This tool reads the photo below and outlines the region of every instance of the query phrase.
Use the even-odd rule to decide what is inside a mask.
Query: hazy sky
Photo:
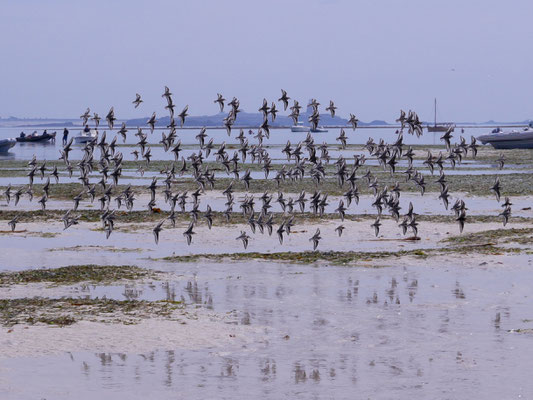
[[[270,101],[279,98],[281,87],[302,103],[314,96],[324,105],[331,99],[337,103],[341,116],[352,112],[364,121],[376,119],[394,120],[401,109],[414,109],[424,119],[433,119],[433,97],[438,98],[440,119],[457,121],[518,120],[533,118],[533,1],[449,0],[443,1],[421,0],[268,0],[167,0],[136,1],[132,0],[2,0],[0,11],[0,116],[41,117],[77,117],[88,107],[104,116],[113,104],[118,118],[143,117],[153,112],[164,113],[162,94],[164,85],[170,86],[179,109],[189,103],[190,114],[214,114],[219,110],[213,102],[218,91],[227,98],[238,97],[244,110],[256,111],[265,96]],[[136,111],[131,104],[138,91],[146,101]]]

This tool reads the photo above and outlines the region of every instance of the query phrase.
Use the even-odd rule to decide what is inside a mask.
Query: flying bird
[[[143,101],[140,94],[136,93],[136,99],[131,103],[135,105],[135,108],[137,108]]]
[[[240,240],[244,243],[243,244],[245,250],[247,248],[250,237],[243,231],[241,231],[241,233],[236,239],[236,240]]]
[[[316,249],[318,246],[319,242],[322,238],[320,235],[320,230],[318,227],[315,233],[309,240],[310,241],[313,243],[313,250],[317,250]]]
[[[154,228],[153,231],[155,242],[157,245],[159,241],[159,235],[162,230],[162,226],[165,221],[165,219],[164,219],[158,223]]]
[[[220,112],[223,112],[224,108],[224,103],[226,99],[221,95],[223,94],[217,93],[217,99],[213,101],[215,102],[213,103],[218,103],[220,108]]]

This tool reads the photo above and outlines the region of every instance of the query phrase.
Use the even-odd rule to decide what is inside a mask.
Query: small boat
[[[0,153],[7,153],[9,149],[10,149],[17,143],[16,139],[12,138],[7,138],[9,139],[0,139]]]
[[[28,135],[23,135],[25,134],[21,133],[21,136],[17,137],[16,140],[18,142],[23,142],[21,143],[30,142],[42,142],[55,141],[56,133],[57,132],[47,133],[45,130],[42,134],[38,134],[35,130],[33,133]]]
[[[496,149],[529,149],[533,148],[533,122],[529,122],[528,126],[521,130],[514,129],[510,131],[504,131],[499,128],[494,129],[490,134],[483,135],[478,137],[479,141],[484,144],[489,144]]]
[[[310,131],[310,127],[307,127],[303,125],[303,122],[297,122],[296,125],[292,126],[291,128],[291,132],[306,132]]]
[[[306,132],[319,133],[328,132],[328,130],[322,127],[318,127],[315,129],[310,128],[312,127],[305,126],[304,127],[303,122],[297,122],[297,124],[291,127],[291,132]]]
[[[435,97],[434,104],[434,124],[433,126],[429,125],[427,125],[427,131],[430,132],[445,132],[449,129],[452,124],[437,124],[436,118],[437,114],[437,101]]]
[[[79,135],[74,137],[73,140],[74,140],[74,144],[85,144],[93,140],[98,137],[98,132],[96,129],[92,129],[87,132],[83,131],[81,131]]]

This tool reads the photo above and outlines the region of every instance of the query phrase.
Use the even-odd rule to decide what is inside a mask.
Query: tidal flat
[[[446,175],[453,199],[465,199],[468,209],[464,232],[460,233],[456,215],[439,200],[437,178],[422,166],[426,153],[416,147],[415,160],[428,182],[423,196],[415,185],[405,182],[404,165],[393,176],[371,160],[359,175],[369,170],[383,184],[401,183],[401,214],[413,203],[419,230],[403,235],[397,220],[384,212],[377,237],[370,225],[375,221],[374,196],[365,178],[357,181],[361,197],[350,205],[343,220],[335,210],[349,185],[339,186],[335,178],[325,178],[318,187],[311,179],[280,181],[266,180],[256,163],[242,165],[255,173],[247,191],[241,182],[233,183],[237,202],[254,195],[257,209],[261,206],[260,196],[266,189],[274,195],[271,209],[274,232],[253,230],[249,217],[237,206],[224,216],[225,189],[232,181],[215,162],[205,164],[219,175],[213,189],[205,187],[191,244],[182,235],[191,221],[191,198],[186,201],[186,213],[177,208],[175,226],[165,222],[157,245],[151,230],[171,214],[169,205],[163,201],[162,183],[156,190],[157,204],[149,211],[147,185],[171,162],[158,160],[150,164],[125,161],[124,179],[132,181],[112,187],[112,199],[130,184],[137,203],[132,209],[116,209],[112,234],[106,239],[99,204],[84,196],[74,213],[79,223],[65,229],[62,219],[81,189],[79,182],[69,181],[59,162],[46,163],[60,169],[59,184],[52,182],[46,211],[23,195],[17,207],[0,195],[0,349],[0,392],[25,397],[69,398],[52,387],[51,370],[66,376],[65,394],[86,386],[94,388],[103,395],[111,393],[100,385],[104,378],[114,380],[113,390],[133,398],[149,384],[160,398],[180,393],[193,398],[208,397],[215,393],[227,398],[319,396],[324,393],[340,398],[355,389],[362,396],[371,398],[377,390],[390,398],[399,392],[411,398],[461,397],[523,395],[532,391],[525,366],[531,357],[532,301],[527,283],[533,263],[532,196],[529,170],[531,155],[529,151],[509,152],[510,170],[500,172],[495,165],[500,153],[482,148],[476,161],[469,160]],[[328,202],[321,216],[295,206],[292,214],[275,202],[279,191],[288,199],[296,199],[301,191],[328,193]],[[25,187],[27,179],[26,161],[0,161],[0,186]],[[489,189],[497,175],[502,182],[502,196],[510,196],[514,211],[504,227],[500,204]],[[199,187],[189,175],[172,180],[172,190],[191,193]],[[292,215],[294,225],[281,243],[275,230]],[[322,239],[315,252],[308,238],[320,228]],[[242,230],[252,235],[246,250],[236,238]],[[36,377],[35,385],[26,388],[21,381],[29,373]],[[44,181],[35,178],[34,196],[42,195]],[[280,158],[273,165],[271,176],[287,162]],[[212,227],[206,221],[207,203],[212,208]],[[325,169],[330,177],[337,167],[330,163]],[[18,222],[13,232],[7,223],[15,217]],[[334,229],[342,224],[345,229],[341,238]],[[361,151],[359,146],[348,146],[348,152]],[[135,171],[144,164],[144,178]],[[493,370],[507,372],[494,379]],[[429,147],[437,153],[443,146]]]

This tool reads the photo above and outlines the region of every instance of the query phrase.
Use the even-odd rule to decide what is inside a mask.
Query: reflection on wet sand
[[[522,367],[533,354],[528,334],[509,333],[510,329],[531,326],[531,304],[526,286],[527,267],[477,269],[457,267],[399,267],[367,269],[327,266],[263,265],[253,263],[205,264],[197,271],[187,264],[171,267],[179,269],[179,280],[156,283],[104,286],[84,285],[71,288],[82,296],[103,296],[120,299],[183,299],[189,305],[234,315],[233,324],[259,327],[260,339],[241,348],[213,348],[202,350],[189,350],[182,348],[156,349],[142,353],[72,352],[68,355],[33,357],[29,370],[27,359],[5,359],[0,362],[8,380],[15,384],[31,373],[37,377],[32,386],[23,390],[23,397],[36,393],[49,395],[54,392],[47,378],[52,371],[66,377],[67,387],[54,398],[63,398],[75,388],[86,387],[103,396],[112,392],[135,397],[148,387],[164,398],[174,392],[193,398],[248,398],[252,396],[319,398],[323,397],[350,398],[354,391],[363,397],[389,398],[400,393],[403,397],[428,398],[485,396],[496,398],[530,393],[529,372]]]

